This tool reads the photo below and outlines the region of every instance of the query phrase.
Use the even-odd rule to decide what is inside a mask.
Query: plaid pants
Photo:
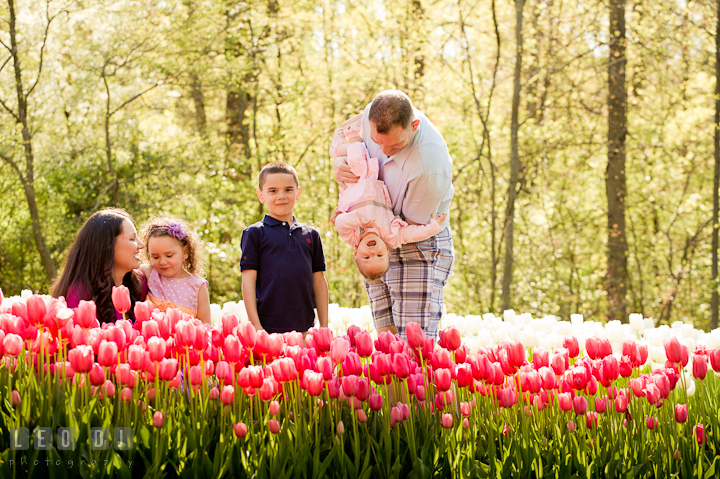
[[[443,231],[424,241],[406,244],[396,249],[390,249],[390,267],[382,279],[365,282],[376,329],[394,324],[402,338],[406,339],[405,331],[407,323],[416,322],[421,326],[428,338],[436,338],[443,307],[443,288],[451,275],[454,258],[452,235],[448,226]]]

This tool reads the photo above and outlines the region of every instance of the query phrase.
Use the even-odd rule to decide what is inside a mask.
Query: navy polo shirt
[[[242,254],[241,270],[257,270],[256,290],[257,307],[261,325],[270,333],[279,333],[291,331],[305,331],[313,326],[315,302],[313,287],[313,273],[327,270],[320,235],[317,230],[297,221],[294,216],[292,223],[280,221],[266,214],[263,220],[250,226],[243,231],[241,241]]]

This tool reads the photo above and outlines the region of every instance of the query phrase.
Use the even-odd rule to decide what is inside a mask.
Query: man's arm
[[[411,181],[408,185],[403,204],[403,215],[407,224],[428,224],[435,213],[446,213],[438,210],[449,188],[452,188],[452,179],[440,174],[425,174]]]
[[[329,292],[328,284],[322,271],[313,273],[313,288],[320,328],[324,328],[328,327]]]
[[[260,322],[257,307],[256,291],[257,271],[255,270],[244,270],[242,273],[242,290],[243,300],[249,320],[257,330],[263,329],[263,328]]]

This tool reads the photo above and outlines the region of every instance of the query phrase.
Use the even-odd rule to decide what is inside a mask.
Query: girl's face
[[[152,266],[163,276],[169,278],[179,278],[187,276],[187,272],[183,269],[183,261],[188,258],[187,248],[184,248],[178,240],[169,236],[160,236],[158,237],[151,237],[148,241],[148,251]]]
[[[140,266],[139,252],[144,246],[142,242],[138,239],[136,229],[133,223],[127,219],[124,219],[122,225],[122,232],[116,237],[114,251],[114,273],[116,284],[122,284],[122,279],[124,275]],[[117,282],[119,277],[120,283]]]

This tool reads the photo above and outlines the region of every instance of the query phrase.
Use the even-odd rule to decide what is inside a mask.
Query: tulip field
[[[418,324],[407,325],[406,338],[373,331],[365,309],[331,308],[331,328],[314,329],[307,333],[270,334],[255,330],[236,303],[214,307],[215,324],[207,326],[177,310],[156,311],[150,303],[135,304],[134,320],[99,325],[93,302],[83,302],[73,311],[61,299],[29,294],[6,299],[0,296],[0,477],[78,477],[161,478],[184,477],[327,478],[534,477],[718,477],[720,473],[720,330],[706,333],[681,323],[656,327],[651,319],[634,314],[627,324],[586,321],[577,314],[569,321],[506,312],[502,317],[445,315],[438,341],[426,337]],[[116,310],[128,312],[127,292],[121,286],[112,294]]]

